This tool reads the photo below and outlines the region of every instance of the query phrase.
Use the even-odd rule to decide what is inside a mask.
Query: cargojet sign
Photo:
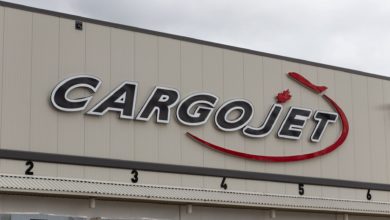
[[[118,112],[121,119],[147,121],[155,114],[158,123],[169,123],[172,109],[177,105],[176,116],[179,122],[188,126],[199,126],[207,123],[218,102],[218,97],[209,93],[195,93],[185,98],[180,101],[180,93],[177,89],[156,86],[139,112],[135,116],[135,104],[138,84],[135,82],[125,81],[106,96],[85,114],[98,116],[102,116],[109,111]],[[328,125],[340,120],[342,127],[339,137],[334,143],[327,147],[315,152],[301,155],[282,156],[254,155],[236,151],[213,144],[190,133],[186,133],[196,141],[215,150],[248,159],[277,162],[298,161],[323,155],[336,149],[346,140],[349,128],[347,119],[341,108],[330,98],[323,93],[328,87],[315,85],[298,73],[291,72],[287,74],[304,86],[321,96],[336,112],[317,111],[313,113],[311,109],[291,106],[284,118],[282,123],[277,132],[279,138],[298,140],[307,121],[311,118],[315,121],[316,125],[311,134],[310,141],[319,143]],[[253,127],[249,125],[254,111],[252,104],[244,99],[235,99],[224,102],[216,111],[214,121],[218,129],[228,132],[240,130],[243,135],[252,138],[263,138],[270,134],[282,113],[284,103],[292,97],[288,89],[276,95],[277,103],[272,105],[265,119],[259,127]],[[85,89],[92,93],[96,92],[102,83],[100,79],[90,75],[77,75],[61,81],[53,90],[51,96],[51,103],[57,110],[68,112],[76,112],[85,110],[92,99],[92,95],[73,99],[69,97],[69,93],[76,89]]]

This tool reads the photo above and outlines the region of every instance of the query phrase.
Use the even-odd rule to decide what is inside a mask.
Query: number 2
[[[34,172],[32,172],[33,166],[34,168],[34,163],[30,160],[26,162],[25,165],[28,166],[28,167],[25,172],[25,175],[34,175]]]

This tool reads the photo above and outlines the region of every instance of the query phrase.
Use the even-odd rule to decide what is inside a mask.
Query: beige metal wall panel
[[[239,52],[224,50],[224,70],[223,87],[224,85],[223,99],[220,100],[225,102],[234,99],[240,99],[244,98],[244,65],[243,54]],[[245,143],[243,138],[241,132],[224,132],[224,139],[225,143],[224,146],[229,146],[230,149],[237,151],[245,151]],[[225,168],[232,169],[245,170],[245,161],[235,157],[225,157]],[[230,189],[237,190],[245,190],[245,182],[233,179],[229,181],[230,185]]]
[[[124,81],[132,81],[134,78],[134,33],[128,31],[112,28],[110,31],[110,74],[110,90],[121,84]],[[134,123],[131,123],[127,120],[118,120],[119,117],[117,113],[107,113],[104,117],[110,117],[110,145],[109,143],[110,156],[113,158],[125,160],[134,160]],[[111,169],[110,175],[111,175],[110,179],[114,181],[119,181],[126,182],[130,181],[128,170],[115,169]]]
[[[306,92],[305,88],[301,87],[301,107],[308,108],[314,111],[317,107],[319,102],[318,95],[311,92]],[[307,160],[303,162],[303,176],[313,176],[317,177],[321,176],[321,160]],[[312,152],[313,148],[316,146],[307,139],[310,137],[311,132],[314,128],[314,123],[310,123],[309,120],[306,125],[301,138],[303,147],[302,153],[307,153]],[[318,85],[317,69],[314,67],[306,65],[300,65],[300,73],[312,82]],[[324,141],[322,139],[321,143]]]
[[[59,69],[59,80],[61,80],[74,75],[86,72],[85,67],[85,42],[86,36],[85,31],[78,31],[74,29],[74,21],[62,18],[60,18],[59,30],[60,34],[60,41],[59,45],[60,51],[59,58],[60,56]],[[58,114],[58,153],[69,155],[84,155],[84,115],[70,113],[68,114]],[[59,165],[58,170],[58,175],[66,177],[84,177],[84,169],[79,168],[78,166],[66,165]],[[81,95],[79,91],[75,91],[76,95]]]
[[[65,79],[73,75],[86,72],[85,67],[85,38],[86,36],[85,31],[78,31],[73,28],[74,21],[61,18],[59,27],[60,33],[60,60],[59,67],[60,73],[59,80]],[[82,115],[69,113],[71,114],[59,114],[58,125],[58,152],[62,154],[79,155],[84,153],[84,116]]]
[[[30,134],[29,130],[31,122],[31,102],[31,71],[32,27],[32,13],[14,9],[4,8],[3,15],[3,63],[2,84],[1,137],[1,148],[8,148],[22,150],[29,150]],[[3,160],[0,165],[1,169],[5,172],[18,172],[23,165],[15,161]]]
[[[318,95],[307,91],[306,88],[301,87],[301,105],[302,107],[311,109],[313,111],[311,118],[313,115],[315,110],[316,110],[320,100]],[[318,148],[318,144],[314,144],[308,140],[315,126],[309,119],[302,133],[301,141],[302,147],[303,145],[302,153],[306,153],[313,152],[313,148]],[[307,160],[303,161],[303,175],[306,176],[321,177],[321,160],[319,159],[317,160]],[[317,68],[312,66],[306,65],[300,65],[300,73],[312,82],[318,86],[318,79]],[[315,196],[321,196],[321,189],[317,191],[315,186],[308,185],[304,187],[308,195]],[[324,143],[324,140],[321,140],[321,143]]]
[[[263,58],[255,55],[244,54],[244,96],[242,96],[248,100],[251,100],[251,102],[254,107],[254,115],[252,121],[250,125],[254,127],[259,127],[264,120],[266,113],[268,109],[263,107],[264,98],[261,94],[263,93],[264,80],[263,63],[262,64]],[[264,155],[265,149],[264,141],[260,141],[255,138],[245,138],[244,141],[245,152],[249,152],[253,154]],[[245,163],[245,170],[257,172],[265,172],[265,163],[259,163],[255,161],[247,160]],[[251,191],[265,191],[265,185],[263,182],[253,181],[246,181],[246,190]]]
[[[30,124],[31,139],[30,146],[32,151],[56,153],[57,151],[57,137],[58,133],[57,128],[57,119],[58,113],[52,109],[47,107],[49,101],[48,98],[52,88],[51,84],[56,84],[59,80],[58,76],[59,58],[59,19],[51,16],[37,14],[33,14],[32,56],[31,54],[32,61],[31,92],[31,115],[35,116],[31,118],[31,126]]]
[[[224,64],[223,51],[218,48],[206,46],[202,46],[202,58],[203,67],[202,71],[203,83],[203,91],[208,93],[215,94],[223,94],[223,76]],[[225,156],[218,153],[212,150],[204,149],[203,152],[203,156],[204,160],[203,165],[207,167],[225,168]],[[201,127],[203,127],[203,134],[206,139],[218,144],[224,145],[224,134],[221,132],[215,129],[215,125],[212,123],[207,123]],[[209,177],[204,177],[204,188],[218,189],[220,188],[221,178]],[[219,98],[222,99],[221,95]]]
[[[282,174],[390,184],[389,101],[390,84],[388,80],[365,76],[317,66],[290,61],[187,41],[106,26],[89,22],[83,22],[83,30],[76,30],[72,19],[9,8],[0,7],[0,80],[1,149],[8,149],[146,162]],[[181,124],[176,117],[176,107],[172,108],[170,122],[166,124],[156,123],[156,113],[147,121],[120,119],[118,112],[109,112],[102,116],[94,116],[84,114],[94,105],[125,80],[138,83],[135,115],[139,112],[155,87],[159,86],[177,89],[182,99],[197,92],[206,92],[219,96],[219,102],[208,122],[204,125],[191,127]],[[315,124],[311,117],[303,130],[301,140],[289,140],[277,138],[277,133],[290,106],[309,108],[313,110],[335,111],[320,96],[299,85],[287,76],[287,72],[298,72],[312,82],[329,88],[325,93],[335,100],[346,113],[350,126],[350,131],[347,139],[340,148],[324,156],[302,161],[287,163],[277,163],[248,160],[217,152],[197,143],[185,134],[189,132],[218,145],[242,152],[259,155],[279,155],[283,156],[307,153],[322,149],[335,141],[341,130],[340,120],[328,126],[320,142],[312,144],[309,140]],[[287,89],[291,91],[292,99],[283,105],[284,109],[273,130],[266,138],[246,138],[241,131],[224,132],[215,127],[214,118],[216,110],[226,101],[233,99],[248,99],[254,107],[254,116],[249,125],[258,126],[262,123],[275,100],[275,95]],[[78,74],[90,74],[102,79],[102,84],[85,111],[68,113],[56,110],[50,103],[49,98],[52,89],[62,80]],[[131,182],[131,170],[100,168],[35,162],[34,175],[83,178],[107,181]],[[139,171],[139,184],[149,184],[219,189],[223,177],[210,177]],[[298,185],[227,178],[228,190],[263,192],[278,194],[298,195]],[[365,200],[367,190],[305,185],[305,195],[332,198]],[[1,173],[24,174],[27,167],[24,161],[7,160],[1,159],[0,164]],[[373,191],[373,201],[390,201],[390,193]],[[91,93],[84,91],[73,91],[71,97],[82,97]]]
[[[384,115],[384,123],[385,129],[384,127],[385,137],[385,142],[387,147],[386,150],[386,157],[387,159],[386,168],[384,169],[389,170],[390,168],[390,163],[388,160],[389,157],[390,159],[390,150],[388,147],[390,143],[390,114],[387,112],[385,112]],[[390,106],[388,103],[390,103],[390,97],[387,95],[385,94],[390,94],[390,81],[383,81],[383,95],[384,93],[383,100],[383,109],[387,109],[388,110]],[[390,176],[388,173],[387,176],[387,182],[390,182]],[[388,201],[390,201],[390,192],[388,192]]]
[[[355,164],[354,168],[355,172],[355,179],[361,181],[367,179],[371,179],[371,154],[369,145],[370,141],[369,125],[370,123],[368,115],[368,92],[367,79],[361,75],[356,77],[352,77],[353,111],[352,117],[353,117],[354,126],[352,128],[352,132],[355,133],[354,140],[354,148]],[[366,161],[363,164],[362,161]]]
[[[86,73],[92,73],[103,81],[103,82],[99,90],[94,97],[93,101],[96,102],[104,97],[111,90],[110,85],[110,41],[110,28],[99,25],[85,23],[84,26],[86,34]],[[85,149],[84,156],[103,157],[106,155],[110,155],[110,117],[92,117],[86,116],[84,121],[85,137]],[[105,180],[109,179],[109,169],[89,168],[85,168],[85,177],[91,179],[96,179]]]
[[[3,82],[3,72],[4,68],[3,64],[4,56],[4,30],[5,12],[5,8],[1,6],[0,7],[0,90],[2,94]],[[2,95],[0,95],[0,122],[2,118]],[[2,163],[0,160],[0,171],[1,169]],[[1,137],[1,127],[0,129],[0,139]],[[0,149],[1,147],[1,140],[0,142]]]
[[[181,42],[181,85],[180,92],[182,96],[186,96],[191,94],[202,89],[203,84],[202,77],[202,46],[197,44],[186,42]],[[197,143],[196,143],[185,135],[185,131],[193,133],[196,135],[204,135],[203,129],[198,127],[191,127],[181,126],[180,130],[181,136],[181,164],[186,165],[194,166],[203,165],[204,161],[204,148],[200,149]],[[188,185],[194,187],[203,187],[203,177],[196,177],[187,175],[183,175],[181,180],[183,185]]]
[[[32,13],[20,10],[6,8],[4,14],[4,57],[2,98],[2,120],[1,143],[1,148],[9,148],[23,150],[29,150],[30,134],[29,130],[31,122],[31,80],[32,26]]]
[[[154,87],[158,85],[158,37],[150,35],[138,33],[135,33],[135,61],[134,65],[135,71],[135,81],[139,82],[136,113],[137,114],[144,104],[152,91]],[[135,150],[134,159],[138,161],[143,161],[154,162],[158,161],[158,130],[157,126],[163,126],[159,125],[156,126],[154,117],[153,116],[149,122],[144,122],[142,121],[135,123],[135,131],[134,135],[135,145]],[[155,173],[145,173],[140,180],[140,183],[158,183],[158,175]]]
[[[351,123],[348,137],[344,143],[343,146],[338,149],[338,158],[339,164],[338,168],[340,178],[355,180],[355,171],[354,140],[355,135],[352,127],[357,125],[352,125],[351,121],[354,120],[353,116],[353,109],[352,102],[353,104],[352,95],[352,83],[351,79],[355,76],[338,71],[335,71],[335,98],[340,106],[342,106],[343,110],[348,117],[349,122]],[[355,190],[349,189],[339,189],[339,194],[341,198],[355,199]]]
[[[34,13],[32,17],[32,53],[31,57],[32,61],[31,72],[31,116],[30,135],[30,147],[32,151],[42,152],[57,153],[58,133],[57,126],[58,112],[53,112],[53,109],[48,108],[48,97],[53,87],[49,85],[58,83],[59,67],[59,18]],[[44,163],[36,163],[35,165],[36,169],[35,175],[57,175],[57,165]]]
[[[330,154],[329,157],[320,157],[321,176],[326,176],[336,179],[340,178],[338,170],[339,164],[338,152],[333,153],[335,154]],[[335,88],[335,75],[334,71],[322,68],[317,68],[317,79],[318,84],[322,85],[326,85],[330,88]],[[322,141],[329,143],[336,139],[340,130],[338,129],[328,129],[322,138]],[[321,196],[334,198],[338,198],[338,189],[330,187],[322,187]],[[318,109],[321,110],[331,111],[328,104],[319,99],[319,105]],[[335,89],[331,89],[326,93],[331,97],[335,97],[336,92]],[[321,142],[320,145],[321,148],[328,146]]]
[[[180,89],[181,78],[180,73],[180,62],[181,58],[180,41],[167,38],[159,37],[158,40],[158,85],[170,88]],[[181,137],[180,128],[181,128],[177,121],[173,109],[170,117],[171,123],[164,125],[158,126],[158,160],[159,163],[164,163],[168,164],[172,163],[179,164],[181,163],[181,151],[180,146]],[[162,185],[166,185],[181,186],[181,180],[179,175],[163,173],[159,173],[158,176],[158,183]]]
[[[383,81],[381,81],[366,77],[367,81],[368,91],[368,107],[369,125],[368,123],[370,139],[369,145],[371,166],[370,165],[371,181],[373,182],[388,183],[388,178],[389,172],[387,172],[387,165],[388,161],[386,153],[388,147],[386,145],[384,114],[385,114],[384,107],[384,96],[387,95],[383,93]],[[388,192],[376,192],[375,195],[376,199],[381,200],[387,200]]]
[[[85,32],[78,32],[72,28],[72,22],[65,19],[60,19],[59,29],[60,33],[60,41],[59,45],[60,51],[59,55],[60,59],[59,66],[59,80],[71,76],[75,73],[85,72]],[[84,153],[84,117],[74,114],[58,114],[58,153],[70,155],[79,155]],[[66,177],[84,177],[84,170],[76,166],[68,165],[59,165],[58,170],[58,175]]]
[[[388,174],[386,171],[386,151],[385,134],[384,113],[383,109],[384,105],[383,98],[383,82],[371,78],[367,78],[368,90],[368,105],[369,116],[370,142],[369,144],[371,160],[371,179],[376,182],[387,182],[387,178]]]
[[[293,85],[296,83],[286,77],[282,77],[282,89],[284,90],[288,89],[291,93],[293,97],[289,102],[290,105],[297,106],[302,106],[301,101],[301,89]],[[301,140],[293,141],[284,146],[284,155],[298,155],[303,153],[303,143],[306,141],[302,139]],[[303,176],[303,171],[304,163],[294,163],[290,166],[289,164],[285,166],[285,173],[290,173],[288,174]],[[282,64],[282,73],[293,72],[300,72],[300,65],[295,63],[283,61]],[[286,184],[286,194],[297,194],[297,185],[293,184]],[[277,126],[275,130],[279,129]]]
[[[263,59],[264,83],[263,91],[264,103],[264,108],[267,109],[275,103],[275,96],[284,89],[282,86],[282,77],[286,77],[282,72],[282,61],[276,59],[264,57]],[[265,155],[283,155],[284,147],[284,141],[280,141],[276,139],[276,133],[280,125],[282,120],[278,120],[271,135],[272,138],[264,138],[265,148]],[[284,173],[285,167],[285,163],[265,163],[265,172],[272,173]],[[267,183],[266,188],[266,192],[271,193],[285,193],[285,184],[277,183]]]

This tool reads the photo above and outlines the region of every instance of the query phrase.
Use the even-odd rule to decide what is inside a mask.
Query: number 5
[[[299,195],[304,195],[304,184],[299,184],[298,187],[299,191]]]

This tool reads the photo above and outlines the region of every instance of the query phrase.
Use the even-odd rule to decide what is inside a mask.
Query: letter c
[[[51,102],[54,107],[59,110],[69,112],[73,112],[85,110],[85,109],[92,98],[92,96],[88,96],[80,98],[74,99],[70,99],[68,96],[71,91],[78,88],[86,88],[92,92],[95,93],[102,83],[101,80],[93,76],[87,75],[78,75],[66,79],[60,82],[53,90],[51,94]]]

